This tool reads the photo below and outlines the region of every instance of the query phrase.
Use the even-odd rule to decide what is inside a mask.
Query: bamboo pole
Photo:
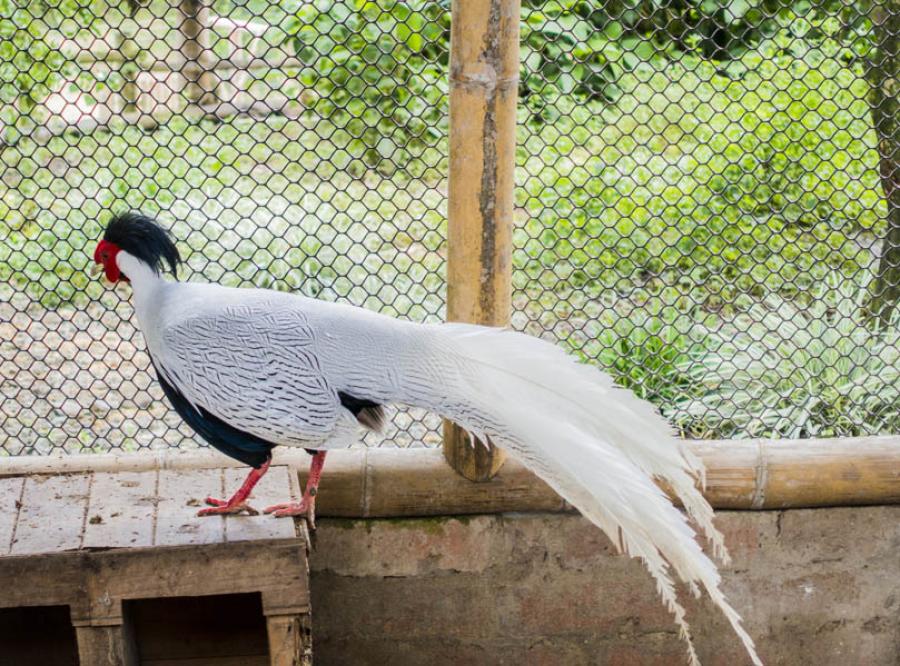
[[[499,326],[508,325],[511,301],[511,256],[515,154],[515,134],[519,57],[520,0],[487,0],[479,2],[456,0],[452,3],[450,62],[450,161],[448,219],[447,320]],[[452,468],[471,481],[484,481],[494,476],[503,464],[505,454],[490,443],[471,443],[467,434],[452,423],[445,423],[443,453]]]
[[[766,440],[688,441],[687,445],[707,466],[706,497],[716,509],[751,510],[900,503],[900,436],[811,440]],[[361,518],[571,510],[558,495],[513,459],[490,481],[474,485],[450,470],[436,449],[359,449],[333,450],[328,456],[316,508],[320,516]],[[132,454],[92,454],[49,457],[31,456],[0,458],[0,477],[30,474],[62,474],[92,471],[117,472],[162,469],[196,469],[245,466],[214,451],[208,449],[189,452],[163,451]],[[278,448],[272,464],[292,466],[304,478],[311,458],[300,449]]]

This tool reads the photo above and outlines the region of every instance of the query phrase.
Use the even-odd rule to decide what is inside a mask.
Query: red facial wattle
[[[105,240],[101,240],[96,247],[94,255],[94,261],[103,266],[105,275],[110,282],[114,283],[120,280],[126,280],[129,279],[122,274],[117,264],[116,258],[121,249],[115,244]]]

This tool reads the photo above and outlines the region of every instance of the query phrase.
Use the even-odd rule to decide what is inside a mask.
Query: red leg
[[[274,512],[275,517],[306,515],[311,529],[315,529],[315,503],[318,486],[325,460],[326,451],[317,451],[313,455],[306,487],[304,494],[300,502],[286,503],[268,507],[263,511],[268,514]]]
[[[212,508],[203,509],[198,512],[198,516],[203,516],[229,514],[237,514],[245,512],[249,515],[257,515],[258,511],[249,506],[246,501],[258,481],[266,474],[271,461],[270,457],[261,467],[252,469],[241,486],[230,499],[226,501],[207,496],[206,501]]]

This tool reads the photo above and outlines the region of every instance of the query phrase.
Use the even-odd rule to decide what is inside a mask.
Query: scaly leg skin
[[[196,514],[200,517],[214,515],[234,515],[242,513],[249,515],[258,515],[258,511],[250,506],[246,502],[254,487],[267,471],[271,461],[270,457],[261,467],[252,469],[242,485],[228,501],[209,497],[205,501],[213,508],[202,509]]]
[[[304,494],[300,502],[285,503],[268,507],[263,511],[267,514],[274,512],[275,517],[281,517],[305,515],[311,530],[315,530],[315,502],[319,483],[326,455],[326,451],[315,451],[313,455],[306,487]]]

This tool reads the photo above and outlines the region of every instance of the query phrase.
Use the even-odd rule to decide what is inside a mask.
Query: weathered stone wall
[[[609,541],[584,519],[574,515],[510,514],[455,518],[394,520],[353,520],[321,519],[311,563],[316,664],[564,664],[682,664],[685,653],[670,617],[658,601],[653,584],[639,562],[616,555]],[[720,512],[718,520],[734,559],[723,571],[725,593],[743,616],[766,664],[897,666],[900,662],[900,506],[758,512]],[[689,602],[689,617],[703,664],[735,666],[749,662],[723,618],[707,601]]]

